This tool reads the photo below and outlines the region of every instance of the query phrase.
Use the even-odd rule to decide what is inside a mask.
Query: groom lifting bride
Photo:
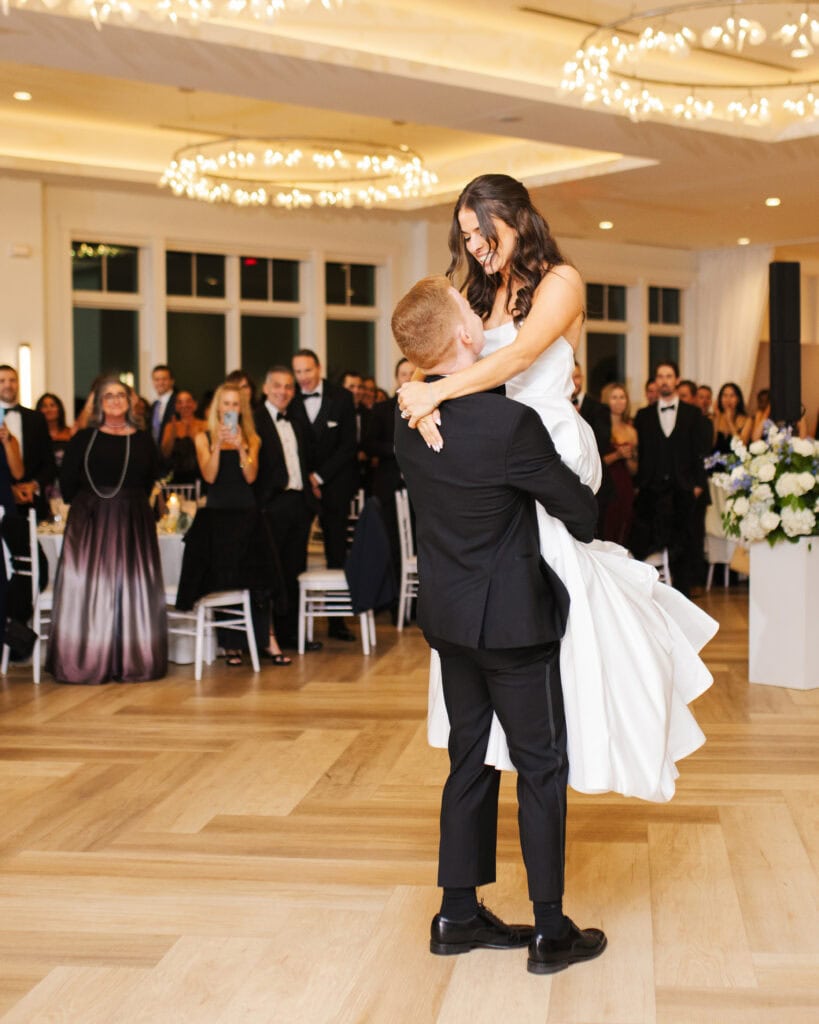
[[[580,930],[563,912],[566,798],[568,767],[559,653],[570,602],[565,586],[540,555],[536,500],[580,542],[592,540],[597,517],[595,496],[561,461],[536,411],[505,398],[500,390],[449,400],[442,411],[446,443],[440,452],[431,451],[418,431],[396,422],[395,449],[416,514],[420,586],[417,622],[441,658],[444,696],[450,723],[450,771],[442,795],[438,883],[443,889],[442,908],[432,921],[430,949],[435,954],[457,954],[479,947],[505,949],[528,945],[528,971],[549,974],[603,953],[607,938],[597,929]],[[394,309],[392,330],[403,354],[433,380],[468,367],[478,358],[484,342],[482,321],[445,277],[430,277],[418,282]],[[535,917],[535,927],[505,924],[477,901],[476,888],[494,882],[500,772],[484,761],[494,712],[502,725],[518,775],[520,840]]]

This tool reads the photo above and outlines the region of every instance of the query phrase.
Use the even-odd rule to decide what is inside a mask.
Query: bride
[[[716,622],[677,592],[659,582],[654,568],[631,558],[624,548],[601,541],[586,545],[574,540],[563,525],[537,506],[542,556],[566,584],[571,600],[569,622],[561,646],[560,664],[568,734],[570,786],[584,793],[614,792],[664,802],[674,795],[677,762],[697,749],[706,739],[687,706],[714,681],[697,653],[718,629]],[[484,324],[485,356],[471,367],[431,383],[412,381],[398,392],[402,414],[436,450],[445,442],[438,429],[437,407],[444,401],[506,384],[506,395],[537,410],[564,462],[596,491],[602,475],[594,433],[570,403],[574,357],[584,318],[584,285],[577,271],[567,263],[523,185],[507,175],[491,174],[475,178],[463,191],[456,204],[449,239],[451,258],[447,276],[466,275],[462,290]],[[449,729],[436,651],[432,651],[428,731],[430,745],[446,747]],[[499,721],[494,719],[485,761],[497,767],[514,770]]]

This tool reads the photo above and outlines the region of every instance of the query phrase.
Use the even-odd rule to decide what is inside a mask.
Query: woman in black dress
[[[112,374],[96,382],[88,427],[79,431],[66,447],[60,478],[62,496],[71,503],[54,590],[54,606],[46,666],[59,682],[93,684],[111,681],[142,681],[164,677],[167,669],[167,631],[164,590],[155,523],[147,500],[157,476],[158,456],[150,435],[137,429],[131,409],[131,389]]]
[[[261,441],[255,427],[246,391],[238,383],[227,382],[215,391],[209,414],[209,431],[194,437],[201,476],[208,485],[206,506],[198,512],[186,537],[176,607],[187,611],[205,594],[223,590],[250,589],[253,602],[259,655],[268,655],[277,666],[289,664],[267,627],[270,621],[270,596],[281,589],[280,572],[272,542],[263,519],[259,514],[252,485],[257,476]],[[234,644],[229,631],[224,630],[217,633],[229,665],[242,665],[242,652]]]
[[[184,388],[176,393],[174,418],[165,427],[161,442],[161,452],[164,462],[164,469],[171,472],[171,481],[175,484],[192,484],[201,479],[195,444],[196,437],[207,430],[207,422],[196,417],[196,402],[192,393]]]

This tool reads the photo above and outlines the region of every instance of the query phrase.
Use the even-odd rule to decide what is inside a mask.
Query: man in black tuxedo
[[[668,547],[669,567],[674,587],[687,596],[697,561],[694,519],[695,505],[706,486],[703,416],[699,409],[682,402],[678,394],[679,372],[675,363],[666,361],[656,366],[655,377],[658,399],[656,403],[638,411],[634,423],[638,436],[638,469],[635,481],[638,491],[634,508],[635,516],[629,546],[636,558],[643,559],[653,552]]]
[[[367,432],[370,413],[370,407],[365,404],[364,397],[363,376],[356,370],[347,370],[342,375],[340,379],[341,386],[350,392],[353,399],[355,415],[356,443],[357,447],[356,456],[359,475],[359,487],[364,489],[366,495],[370,494],[371,477],[369,459],[364,448],[364,438]]]
[[[175,403],[176,397],[175,382],[169,366],[162,364],[157,364],[152,371],[152,382],[157,398],[151,405],[150,416],[150,431],[156,445],[160,446],[166,425],[173,420],[175,413]]]
[[[611,424],[611,413],[608,406],[594,399],[584,391],[584,373],[576,360],[572,376],[574,388],[571,401],[582,417],[592,428],[601,461],[601,483],[596,495],[598,506],[598,520],[595,536],[602,539],[607,507],[614,494],[614,488],[604,456],[608,454],[611,448],[612,429]]]
[[[278,551],[285,587],[286,609],[273,615],[276,637],[281,647],[297,647],[299,586],[298,575],[305,570],[310,527],[319,507],[317,491],[311,484],[308,439],[304,426],[290,416],[289,411],[296,389],[292,370],[283,366],[275,366],[267,372],[263,387],[265,402],[254,411],[254,422],[261,440],[258,473],[254,486],[257,499]],[[260,652],[268,650],[269,608],[265,617],[263,608],[256,625],[257,645]],[[319,650],[322,645],[317,640],[307,643],[308,650]]]
[[[303,348],[294,355],[292,363],[295,378],[299,389],[291,404],[292,418],[306,429],[312,455],[312,469],[309,479],[312,486],[320,492],[319,516],[328,568],[344,568],[347,547],[347,526],[350,504],[359,486],[358,479],[355,409],[351,393],[322,379],[319,359],[313,351]],[[350,641],[355,639],[341,618],[329,619],[328,633],[335,638]]]
[[[47,489],[55,481],[57,473],[52,444],[44,416],[40,412],[18,405],[19,381],[16,369],[9,365],[1,365],[0,370],[0,408],[4,409],[4,424],[20,445],[24,471],[23,477],[11,485],[17,507],[23,512],[34,506],[40,519],[49,515]]]
[[[370,411],[366,434],[363,440],[364,450],[372,461],[372,494],[379,499],[383,518],[389,536],[393,563],[397,578],[400,578],[401,559],[395,500],[395,494],[405,486],[401,472],[396,459],[394,445],[397,394],[386,401],[375,403]],[[405,357],[397,363],[395,372],[396,390],[404,383],[411,380],[414,367]]]
[[[441,408],[443,449],[437,454],[396,415],[396,453],[416,511],[420,587],[417,619],[428,641],[441,655],[444,695],[450,721],[450,772],[442,796],[438,884],[444,888],[441,910],[432,921],[430,949],[435,954],[458,954],[476,947],[501,948],[529,945],[528,969],[535,973],[550,973],[601,953],[607,940],[600,930],[579,930],[562,912],[567,777],[566,732],[559,672],[559,649],[568,611],[568,593],[559,578],[540,557],[535,498],[580,540],[591,541],[598,512],[593,495],[561,461],[536,412],[497,393],[470,395],[448,402]],[[471,364],[484,343],[481,321],[444,277],[423,279],[400,301],[393,315],[393,332],[404,354],[433,379]],[[494,710],[505,730],[512,759],[517,766],[520,836],[536,927],[508,926],[477,903],[476,887],[494,882],[500,772],[483,763]]]

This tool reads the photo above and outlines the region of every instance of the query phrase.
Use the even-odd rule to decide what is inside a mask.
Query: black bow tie
[[[312,398],[321,397],[321,393],[317,391],[310,393],[302,393],[302,398],[305,399]]]
[[[289,420],[289,415],[285,412],[278,412],[276,417],[276,421]]]
[[[660,412],[675,410],[675,405],[671,405],[661,406],[660,408]]]

